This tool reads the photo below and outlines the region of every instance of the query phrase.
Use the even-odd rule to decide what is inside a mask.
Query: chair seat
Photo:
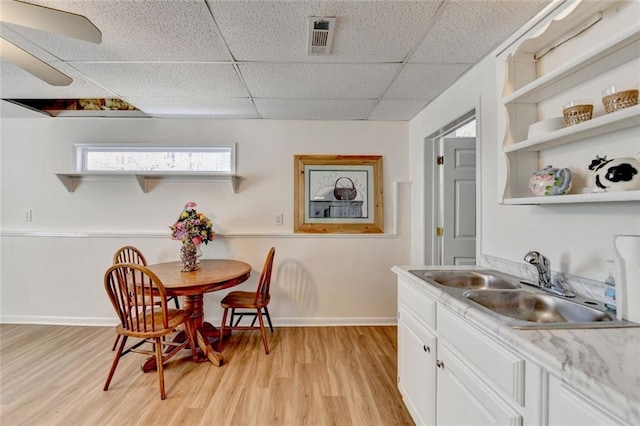
[[[269,303],[270,299],[270,295],[266,295],[266,300],[255,303],[256,296],[256,292],[240,291],[234,291],[227,294],[222,300],[220,305],[224,308],[259,308],[265,306]]]
[[[140,338],[152,338],[166,335],[171,333],[180,325],[186,321],[186,313],[184,310],[168,309],[168,328],[162,328],[163,320],[162,312],[156,311],[153,315],[153,320],[156,325],[156,329],[153,331],[135,331],[126,329],[120,323],[116,328],[116,332],[123,335]],[[145,314],[146,324],[151,324],[151,318],[152,314]],[[140,322],[142,325],[142,318],[140,318]]]

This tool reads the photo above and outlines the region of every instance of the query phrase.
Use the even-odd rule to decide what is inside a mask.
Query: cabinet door
[[[558,379],[549,375],[549,403],[548,422],[549,426],[569,426],[574,425],[578,426],[597,425],[617,425],[621,423],[608,415],[592,403],[564,384]]]
[[[407,311],[401,309],[398,322],[398,385],[404,401],[416,424],[421,425],[432,425],[435,421],[436,351],[436,338]]]
[[[522,424],[522,416],[512,408],[493,391],[462,361],[454,355],[447,345],[440,341],[438,350],[437,385],[437,425],[511,425],[516,426]]]

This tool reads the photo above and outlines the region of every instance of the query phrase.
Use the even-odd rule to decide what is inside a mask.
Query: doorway
[[[426,172],[425,196],[427,221],[425,241],[427,257],[433,265],[475,265],[476,261],[476,112],[471,111],[430,136],[426,140]]]

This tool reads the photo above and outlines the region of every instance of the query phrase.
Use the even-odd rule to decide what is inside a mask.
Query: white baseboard
[[[0,316],[0,323],[5,324],[26,324],[49,325],[89,326],[117,326],[118,320],[112,317],[106,318],[84,317],[72,317],[50,316],[31,316],[9,315]]]
[[[338,326],[382,326],[397,325],[397,318],[395,317],[361,317],[353,318],[345,317],[311,318],[301,317],[294,317],[272,318],[273,327],[295,327]],[[113,318],[65,317],[41,316],[25,316],[5,315],[7,316],[0,316],[0,324],[28,324],[51,325],[84,326],[115,326],[118,322]],[[222,318],[206,318],[206,321],[216,326],[220,324]]]

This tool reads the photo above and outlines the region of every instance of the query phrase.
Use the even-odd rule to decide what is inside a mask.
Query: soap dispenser
[[[605,299],[605,307],[614,313],[616,312],[616,292],[614,266],[613,260],[607,260],[609,267],[609,272],[608,276],[604,282],[605,286],[605,291],[604,295]]]

